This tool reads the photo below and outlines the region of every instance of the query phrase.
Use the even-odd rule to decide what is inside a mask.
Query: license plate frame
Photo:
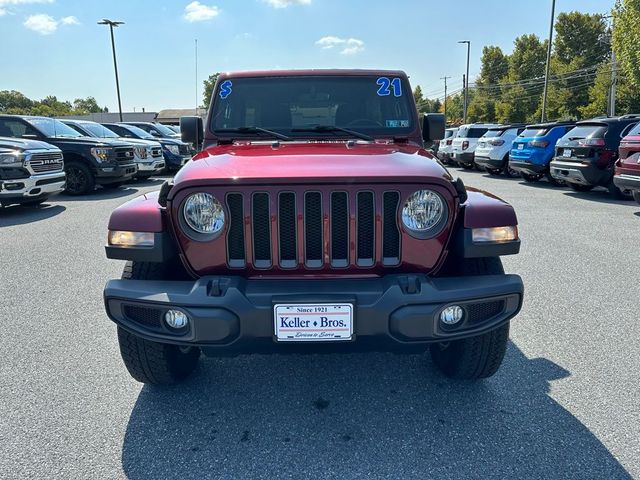
[[[274,328],[273,333],[275,342],[282,343],[288,342],[309,343],[346,342],[354,340],[354,305],[350,303],[320,303],[281,303],[275,304],[273,310]],[[323,325],[323,317],[326,323]]]

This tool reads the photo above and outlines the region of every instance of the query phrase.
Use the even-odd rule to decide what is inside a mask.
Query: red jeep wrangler
[[[243,353],[350,352],[357,350],[423,352],[428,348],[435,363],[448,377],[473,379],[494,375],[506,351],[510,320],[521,310],[524,288],[519,276],[505,274],[499,257],[520,251],[514,208],[491,194],[466,188],[424,149],[444,135],[445,123],[442,114],[428,114],[420,122],[406,73],[399,71],[311,70],[232,73],[219,76],[205,125],[197,116],[181,119],[182,139],[204,147],[160,192],[136,198],[113,211],[109,224],[107,258],[127,260],[122,279],[108,281],[103,293],[107,314],[117,325],[121,355],[132,377],[144,383],[172,383],[192,373],[200,355],[217,356]]]

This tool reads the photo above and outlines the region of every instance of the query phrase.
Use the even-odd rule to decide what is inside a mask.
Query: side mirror
[[[197,116],[186,116],[180,118],[180,125],[181,139],[183,142],[192,144],[198,147],[203,139],[203,121],[201,117]]]
[[[425,142],[432,142],[443,139],[445,135],[446,122],[443,114],[437,113],[429,113],[424,115],[422,126],[422,137]]]

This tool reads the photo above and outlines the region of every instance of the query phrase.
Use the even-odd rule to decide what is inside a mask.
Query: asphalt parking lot
[[[218,360],[204,359],[198,372],[183,385],[167,388],[141,386],[130,378],[119,357],[114,325],[104,316],[101,296],[105,280],[120,276],[123,263],[104,258],[107,219],[113,208],[140,193],[160,187],[161,180],[154,180],[115,191],[99,191],[85,198],[60,196],[43,208],[11,207],[0,211],[0,250],[1,254],[0,471],[1,478],[417,478],[588,478],[611,479],[640,477],[640,325],[638,313],[640,257],[638,253],[640,205],[610,200],[605,192],[582,193],[458,170],[466,184],[485,188],[511,202],[519,213],[522,254],[504,259],[506,271],[522,274],[526,289],[525,307],[512,325],[511,341],[503,368],[491,379],[473,384],[452,382],[439,375],[426,356],[396,356],[389,354],[302,356],[247,356]]]

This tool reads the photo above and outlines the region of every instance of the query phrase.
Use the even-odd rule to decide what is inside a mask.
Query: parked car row
[[[15,204],[37,204],[46,201],[50,196],[63,191],[71,195],[89,194],[98,184],[104,188],[117,188],[133,178],[143,179],[165,171],[178,171],[194,154],[192,146],[181,141],[178,134],[162,125],[144,122],[101,124],[95,122],[20,115],[0,115],[0,206]]]
[[[486,171],[493,175],[504,174],[511,177],[521,176],[526,182],[535,182],[545,178],[554,186],[568,186],[576,191],[583,192],[589,191],[598,186],[605,187],[616,198],[632,195],[640,204],[640,115],[631,114],[618,117],[602,117],[576,122],[562,121],[528,125],[507,125],[471,124],[448,129],[449,135],[440,144],[436,154],[443,163],[468,169],[475,168]]]

